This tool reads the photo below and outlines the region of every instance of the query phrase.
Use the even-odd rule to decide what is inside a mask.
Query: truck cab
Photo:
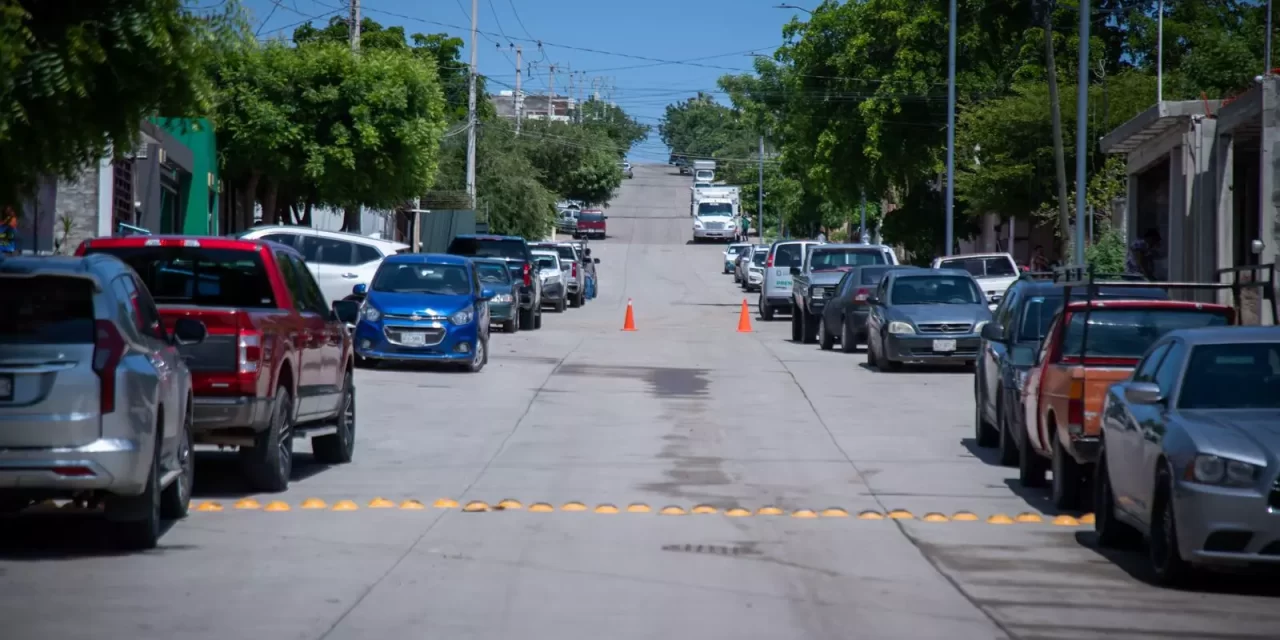
[[[709,183],[714,182],[716,165],[715,161],[705,160],[695,160],[693,163],[693,173],[695,182],[704,182]]]

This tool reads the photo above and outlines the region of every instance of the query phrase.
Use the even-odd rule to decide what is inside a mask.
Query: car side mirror
[[[336,319],[346,324],[357,324],[358,318],[360,303],[350,300],[341,300],[332,302],[332,309]]]
[[[593,260],[593,264],[600,264],[600,259],[598,258],[594,258]]]
[[[483,301],[487,301],[493,299],[496,295],[494,290],[487,288],[483,288],[480,293],[480,299]]]
[[[881,304],[881,302],[879,298],[875,296],[868,296],[866,299],[867,304],[870,305],[877,306]]]
[[[800,275],[801,271],[799,267],[795,266],[791,266],[793,267],[790,267],[790,271],[791,275]]]
[[[1159,386],[1154,383],[1148,382],[1129,382],[1124,389],[1124,395],[1127,401],[1134,404],[1145,405],[1152,405],[1162,403],[1164,399]]]
[[[178,345],[191,345],[198,344],[204,341],[207,336],[207,328],[203,322],[190,318],[179,318],[175,323],[172,336]]]
[[[361,283],[353,286],[352,291],[353,295],[362,296],[367,295],[368,286],[367,284]]]
[[[983,339],[991,342],[1004,343],[1003,327],[996,323],[992,322],[987,322],[982,328],[980,334]]]

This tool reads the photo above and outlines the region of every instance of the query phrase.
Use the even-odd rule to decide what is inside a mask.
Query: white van
[[[782,240],[775,242],[770,246],[764,269],[764,277],[760,292],[758,307],[762,318],[767,321],[772,321],[775,313],[779,310],[789,311],[792,305],[792,293],[793,287],[791,267],[802,267],[807,250],[812,246],[823,244],[815,240]]]

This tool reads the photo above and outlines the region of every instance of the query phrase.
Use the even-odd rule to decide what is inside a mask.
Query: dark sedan
[[[472,259],[483,288],[494,290],[495,296],[488,301],[491,323],[500,325],[505,333],[515,333],[518,329],[518,306],[515,300],[515,281],[505,261],[497,259]]]
[[[858,345],[866,341],[866,325],[870,310],[867,301],[886,272],[918,268],[907,265],[869,265],[850,269],[843,277],[837,286],[835,296],[828,301],[822,313],[819,341],[821,349],[830,350],[838,341],[844,353],[853,353]]]

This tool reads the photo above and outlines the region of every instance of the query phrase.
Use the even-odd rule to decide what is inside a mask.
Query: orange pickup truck
[[[1058,509],[1077,509],[1087,491],[1100,443],[1101,406],[1109,385],[1127,378],[1145,351],[1164,334],[1176,329],[1226,325],[1235,323],[1234,310],[1224,305],[1165,300],[1094,300],[1069,303],[1054,319],[1024,388],[1025,429],[1019,451],[1020,482],[1026,487],[1044,487],[1046,471],[1052,469],[1052,498]]]

